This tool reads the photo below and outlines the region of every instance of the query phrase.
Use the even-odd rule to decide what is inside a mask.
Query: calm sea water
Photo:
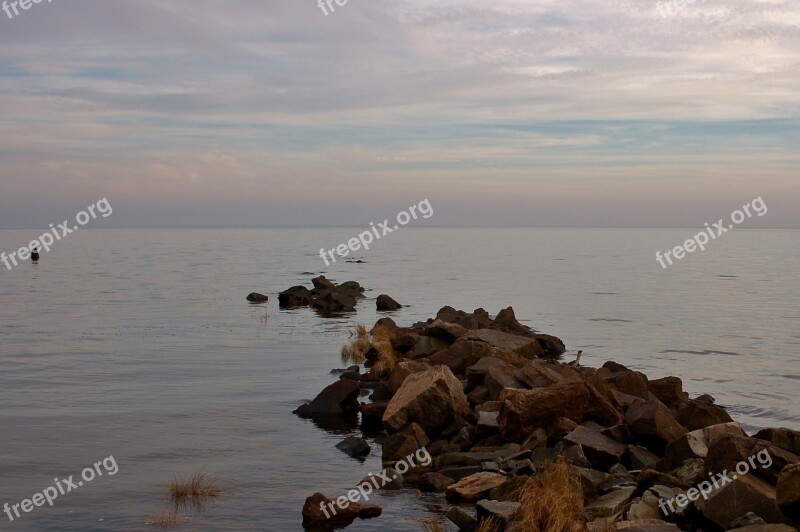
[[[332,381],[329,370],[340,365],[338,351],[352,325],[375,322],[374,297],[386,292],[408,306],[392,316],[401,325],[428,318],[445,304],[468,310],[483,306],[492,314],[512,304],[519,319],[539,330],[562,337],[570,350],[583,349],[587,366],[615,360],[655,377],[678,375],[692,394],[710,393],[749,429],[765,426],[799,427],[800,333],[799,232],[737,229],[664,271],[654,259],[655,251],[672,248],[693,234],[691,229],[418,229],[407,227],[377,242],[371,250],[357,254],[368,263],[323,265],[317,251],[348,240],[358,229],[142,230],[82,230],[57,243],[38,265],[26,264],[0,274],[0,501],[15,504],[53,483],[113,454],[120,469],[116,476],[102,476],[13,523],[0,514],[1,530],[158,530],[145,524],[165,506],[166,484],[174,477],[204,471],[219,479],[225,495],[204,513],[192,513],[181,530],[301,530],[300,511],[305,497],[316,491],[339,497],[381,463],[376,451],[362,465],[333,447],[347,432],[333,433],[290,413]],[[369,290],[356,316],[324,320],[307,309],[280,311],[276,293],[294,284],[310,284],[311,274],[323,272],[336,281],[357,280]],[[442,503],[440,499],[401,493],[374,498],[386,511],[380,519],[356,522],[349,530],[420,530],[417,520]],[[16,250],[39,232],[0,231],[0,251]],[[251,291],[267,292],[273,300],[266,306],[251,306],[243,298]]]

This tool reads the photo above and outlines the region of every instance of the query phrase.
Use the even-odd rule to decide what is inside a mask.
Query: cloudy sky
[[[314,0],[58,0],[36,4],[12,18],[0,13],[0,228],[43,228],[106,196],[115,209],[105,226],[366,225],[428,197],[436,210],[435,225],[697,226],[714,221],[760,195],[769,207],[769,215],[747,222],[749,226],[800,227],[800,6],[797,0],[707,0],[668,7],[651,0],[352,0],[326,16]]]

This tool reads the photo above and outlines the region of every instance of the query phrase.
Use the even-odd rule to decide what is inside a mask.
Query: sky
[[[105,197],[114,208],[104,227],[281,226],[365,226],[428,198],[436,213],[425,223],[441,226],[697,227],[726,215],[759,196],[770,207],[767,215],[747,221],[749,227],[800,227],[800,3],[795,0],[697,0],[684,3],[642,0],[348,0],[325,13],[314,0],[44,0],[10,17],[0,10],[0,228],[45,228]]]

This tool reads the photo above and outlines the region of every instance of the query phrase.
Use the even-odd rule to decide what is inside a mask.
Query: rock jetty
[[[385,468],[423,446],[432,458],[430,465],[414,467],[402,474],[403,486],[443,494],[447,517],[462,530],[532,531],[623,530],[631,532],[708,531],[776,532],[797,530],[800,522],[800,432],[784,428],[765,429],[750,437],[710,395],[691,398],[677,376],[655,379],[611,361],[596,369],[559,361],[566,348],[559,338],[534,331],[518,322],[512,308],[504,309],[493,318],[482,308],[469,313],[444,306],[432,320],[400,328],[390,317],[381,318],[369,334],[392,347],[373,350],[363,372],[353,367],[296,413],[305,417],[354,417],[372,438],[379,430]],[[330,500],[318,493],[309,498],[303,512],[305,525],[318,525],[327,519],[319,512],[319,502]],[[378,516],[377,508],[352,506],[345,518]],[[337,287],[315,279],[316,296],[331,298]],[[364,390],[371,390],[370,402],[358,403]]]

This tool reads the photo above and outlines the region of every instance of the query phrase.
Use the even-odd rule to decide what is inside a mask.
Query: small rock
[[[371,448],[367,441],[363,438],[355,437],[349,437],[336,445],[336,448],[352,457],[357,458],[366,457],[370,452]]]
[[[328,498],[320,493],[316,493],[306,499],[302,512],[304,525],[317,525],[323,523],[328,523],[339,526],[348,524],[357,518],[369,518],[379,516],[382,512],[382,508],[376,505],[354,503],[343,496],[335,500]],[[356,490],[351,490],[357,493],[360,498],[360,493]]]
[[[253,292],[249,294],[245,299],[249,302],[258,304],[267,302],[269,300],[268,296],[258,293]]]
[[[389,296],[384,294],[377,296],[376,305],[378,311],[395,311],[401,309],[403,306]]]

